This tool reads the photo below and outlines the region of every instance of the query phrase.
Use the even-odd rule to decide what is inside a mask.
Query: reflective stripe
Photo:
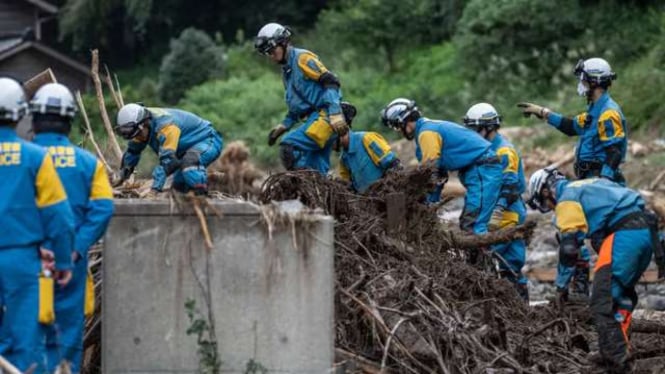
[[[99,160],[96,163],[96,167],[91,184],[90,195],[90,200],[105,199],[112,199],[113,197],[112,187],[111,187],[108,176],[103,166]]]
[[[598,258],[596,264],[594,268],[594,272],[598,272],[602,267],[607,266],[611,267],[612,261],[613,241],[616,234],[612,233],[603,241]]]
[[[588,224],[581,204],[575,201],[562,201],[556,205],[555,213],[556,215],[556,225],[562,233],[566,233],[580,231],[584,233],[588,233]]]
[[[40,208],[42,208],[56,204],[66,200],[66,194],[52,161],[51,157],[46,153],[38,171],[35,182],[36,190],[36,205]]]

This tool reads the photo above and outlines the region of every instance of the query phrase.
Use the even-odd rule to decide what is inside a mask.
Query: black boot
[[[571,287],[571,291],[569,297],[571,301],[589,302],[589,268],[587,263],[579,264],[579,262],[576,266]]]

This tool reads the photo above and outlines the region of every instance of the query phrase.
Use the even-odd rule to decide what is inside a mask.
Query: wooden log
[[[637,319],[632,321],[630,329],[634,333],[647,333],[652,334],[665,335],[665,323],[661,322],[646,320]]]
[[[111,145],[111,148],[117,160],[122,160],[122,151],[116,137],[108,115],[104,99],[103,90],[99,74],[99,53],[96,49],[91,52],[92,56],[91,71],[94,84],[99,105],[101,117]]]
[[[359,366],[363,373],[372,374],[378,374],[382,372],[380,364],[367,359],[359,355],[345,350],[340,348],[335,348],[335,354],[337,359],[353,361]],[[383,373],[388,373],[388,371],[384,369]]]
[[[457,248],[464,249],[483,247],[489,246],[494,244],[510,242],[517,239],[529,237],[536,225],[536,221],[528,221],[522,225],[511,227],[493,232],[489,232],[483,235],[473,235],[451,232],[453,246]]]
[[[56,77],[50,68],[48,68],[23,83],[23,87],[25,92],[26,98],[29,101],[34,95],[39,88],[46,84],[51,83],[57,83]]]

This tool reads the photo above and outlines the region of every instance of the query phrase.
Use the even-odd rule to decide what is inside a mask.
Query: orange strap
[[[598,272],[599,269],[605,266],[611,266],[612,262],[612,252],[613,244],[615,233],[611,233],[602,243],[598,259],[596,263],[594,268],[594,272]]]

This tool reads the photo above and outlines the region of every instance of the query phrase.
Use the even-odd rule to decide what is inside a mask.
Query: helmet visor
[[[274,40],[274,39],[263,37],[258,37],[255,42],[255,49],[260,53],[264,55],[269,55],[274,51],[277,46],[277,44]]]
[[[139,124],[131,122],[133,123],[128,123],[120,125],[115,126],[114,130],[116,134],[127,140],[132,139],[137,136],[140,131],[140,127]]]

